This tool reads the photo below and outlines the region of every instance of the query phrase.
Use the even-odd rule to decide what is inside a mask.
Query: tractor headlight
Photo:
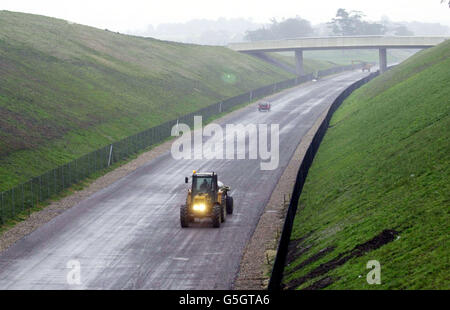
[[[194,203],[193,208],[194,211],[203,212],[206,210],[206,205],[204,204],[195,204]]]

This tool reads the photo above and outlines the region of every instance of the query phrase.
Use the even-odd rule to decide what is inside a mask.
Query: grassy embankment
[[[418,53],[391,71],[375,79],[352,94],[335,113],[311,168],[300,200],[292,234],[284,281],[288,288],[369,289],[450,289],[450,249],[449,244],[450,216],[450,40],[438,46]],[[381,285],[369,285],[365,279],[370,270],[365,267],[369,260],[379,260],[381,267]]]

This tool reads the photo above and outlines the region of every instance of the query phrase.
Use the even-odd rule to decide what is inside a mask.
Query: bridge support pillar
[[[380,74],[386,72],[387,68],[387,52],[386,48],[380,48],[379,51],[379,60]]]
[[[303,50],[301,49],[296,49],[295,52],[296,70],[296,72],[298,76],[305,75],[303,63]]]

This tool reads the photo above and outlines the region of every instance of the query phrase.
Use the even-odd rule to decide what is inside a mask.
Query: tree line
[[[341,36],[374,35],[383,35],[389,32],[390,34],[403,36],[414,35],[406,26],[395,24],[387,24],[371,22],[364,20],[365,15],[359,11],[348,11],[340,7],[337,11],[336,15],[327,25],[330,35]],[[290,18],[280,21],[273,18],[270,25],[251,31],[246,31],[245,39],[249,41],[268,40],[283,39],[301,37],[309,37],[317,35],[315,30],[309,21],[298,16],[294,18]]]

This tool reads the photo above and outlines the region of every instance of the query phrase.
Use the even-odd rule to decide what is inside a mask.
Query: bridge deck
[[[296,50],[300,49],[305,50],[336,49],[368,49],[391,48],[427,48],[437,45],[450,38],[443,36],[359,36],[355,37],[330,37],[308,38],[287,39],[281,40],[261,41],[237,43],[228,44],[228,48],[241,52],[250,52],[254,51],[265,52],[288,51]]]

